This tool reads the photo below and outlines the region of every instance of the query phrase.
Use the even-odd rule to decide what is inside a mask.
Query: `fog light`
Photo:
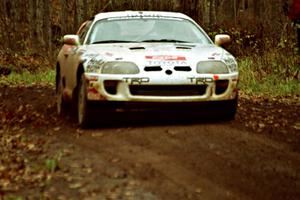
[[[117,86],[119,82],[119,81],[110,80],[106,80],[105,82],[104,80],[104,87],[107,93],[114,95],[117,94]]]
[[[216,81],[216,88],[215,93],[218,95],[223,94],[227,89],[229,85],[229,81],[227,80],[220,80]]]

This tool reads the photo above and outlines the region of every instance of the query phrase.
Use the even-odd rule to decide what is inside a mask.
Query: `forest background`
[[[24,0],[1,0],[0,5],[0,53],[2,57],[0,61],[12,71],[17,72],[41,70],[41,65],[54,67],[56,55],[61,45],[61,39],[64,34],[75,33],[82,22],[99,12],[125,10],[146,10],[175,11],[182,12],[190,16],[202,26],[212,38],[219,33],[229,34],[232,38],[232,44],[226,48],[238,58],[242,73],[246,74],[240,86],[249,92],[270,92],[270,86],[277,85],[278,93],[299,93],[299,71],[300,65],[296,45],[295,27],[292,27],[287,15],[288,9],[288,0]]]

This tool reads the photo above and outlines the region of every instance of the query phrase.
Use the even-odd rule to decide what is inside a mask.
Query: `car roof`
[[[191,18],[184,14],[176,12],[170,12],[152,11],[116,11],[114,12],[105,12],[97,14],[94,19],[97,21],[99,20],[111,18],[120,18],[125,17],[123,18],[132,17],[160,17],[165,18],[163,17],[170,18],[180,18],[185,19],[192,20]]]

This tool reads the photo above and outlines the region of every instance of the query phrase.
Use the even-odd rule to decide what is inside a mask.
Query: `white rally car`
[[[103,108],[111,107],[115,108],[122,107],[133,109],[152,105],[152,109],[159,105],[164,105],[165,108],[174,105],[173,109],[177,109],[177,105],[191,105],[194,110],[199,103],[207,103],[212,106],[220,105],[218,110],[229,118],[233,119],[237,108],[238,88],[238,71],[236,59],[220,46],[230,41],[230,37],[226,35],[215,35],[215,43],[211,40],[199,25],[189,17],[183,14],[171,12],[124,11],[117,12],[100,13],[90,20],[83,23],[76,35],[66,35],[63,40],[64,44],[58,56],[56,69],[57,109],[59,114],[63,112],[67,102],[73,102],[76,106],[79,124],[83,126],[87,124],[90,115],[91,105],[97,102],[104,105]]]

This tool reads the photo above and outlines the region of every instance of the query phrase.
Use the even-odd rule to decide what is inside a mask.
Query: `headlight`
[[[229,68],[231,72],[236,72],[238,71],[238,67],[237,63],[235,59],[232,55],[229,54],[228,53],[224,59],[224,61]]]
[[[138,74],[140,72],[138,66],[135,64],[131,62],[120,62],[114,61],[112,62],[108,62],[103,65],[101,72],[104,74]]]
[[[220,61],[202,61],[197,64],[197,73],[202,74],[225,74],[229,73],[229,71],[225,63],[224,63]]]

